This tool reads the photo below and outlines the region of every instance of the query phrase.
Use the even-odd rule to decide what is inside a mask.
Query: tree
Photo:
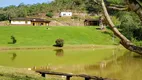
[[[4,13],[0,13],[0,21],[3,21],[8,19],[8,16]]]
[[[109,25],[111,29],[118,38],[120,38],[121,41],[120,42],[125,48],[129,50],[137,53],[141,55],[142,55],[142,47],[140,47],[135,45],[128,39],[118,31],[118,30],[113,23],[109,15],[105,5],[104,0],[101,0],[101,5],[103,9],[104,15],[109,24]],[[141,13],[137,11],[136,13],[137,13],[140,17],[142,21],[142,13]],[[131,3],[132,0],[127,0],[127,3]],[[131,5],[129,5],[130,7],[131,9]],[[133,10],[133,9],[132,8],[132,10]]]
[[[24,7],[20,7],[17,12],[18,12],[17,15],[19,17],[26,17],[27,15],[27,11]]]
[[[47,11],[46,16],[52,18],[53,16],[53,12],[51,11],[49,12],[48,13]]]
[[[129,8],[133,11],[140,17],[140,18],[142,22],[142,2],[139,0],[126,0],[126,2],[129,6]]]
[[[117,13],[117,17],[118,17],[121,23],[120,24],[119,29],[121,29],[121,31],[120,32],[130,40],[136,40],[138,39],[134,37],[136,37],[139,35],[135,34],[135,32],[136,30],[141,28],[142,26],[141,27],[141,22],[139,18],[134,12],[130,11],[129,12],[127,11],[122,11]]]
[[[87,11],[89,12],[87,13],[93,13],[91,14],[98,13],[101,11],[100,6],[98,6],[96,2],[94,1],[96,0],[88,0],[86,1],[85,2],[86,6],[85,6]]]

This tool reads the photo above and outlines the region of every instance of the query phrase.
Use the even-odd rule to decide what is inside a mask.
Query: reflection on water
[[[124,55],[120,57],[119,56],[116,60],[112,59],[114,60],[108,62],[104,68],[103,66],[103,68],[98,65],[89,65],[84,67],[85,71],[93,74],[94,75],[105,77],[111,78],[119,80],[142,80],[142,75],[141,77],[142,71],[142,56],[131,52],[130,51],[126,51]]]
[[[9,53],[12,54],[11,60],[14,61],[16,59],[17,55],[15,52],[13,53]]]
[[[56,56],[63,56],[64,54],[64,53],[63,49],[56,49],[53,51],[56,51]]]

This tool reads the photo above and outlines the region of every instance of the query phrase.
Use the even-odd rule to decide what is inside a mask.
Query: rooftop
[[[44,19],[38,18],[13,18],[9,20],[14,21],[18,21],[16,20],[21,21],[26,21],[39,22],[51,22],[49,21]]]

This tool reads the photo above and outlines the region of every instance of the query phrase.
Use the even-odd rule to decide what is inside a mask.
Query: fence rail
[[[81,77],[85,79],[86,80],[113,80],[111,79],[105,78],[94,76],[92,76],[84,74],[72,74],[59,72],[47,71],[36,71],[36,72],[41,74],[42,77],[46,77],[46,74],[52,75],[65,76],[66,76],[66,80],[70,80],[71,77]]]

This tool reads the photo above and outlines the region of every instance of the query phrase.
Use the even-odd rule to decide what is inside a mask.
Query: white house
[[[31,24],[31,21],[29,20],[11,20],[11,24]]]
[[[60,16],[59,14],[60,17],[67,16],[72,16],[72,12],[60,12]]]
[[[49,25],[50,21],[44,20],[46,19],[34,18],[14,18],[9,20],[10,24],[15,25],[27,25],[40,26],[44,25],[45,26]]]

